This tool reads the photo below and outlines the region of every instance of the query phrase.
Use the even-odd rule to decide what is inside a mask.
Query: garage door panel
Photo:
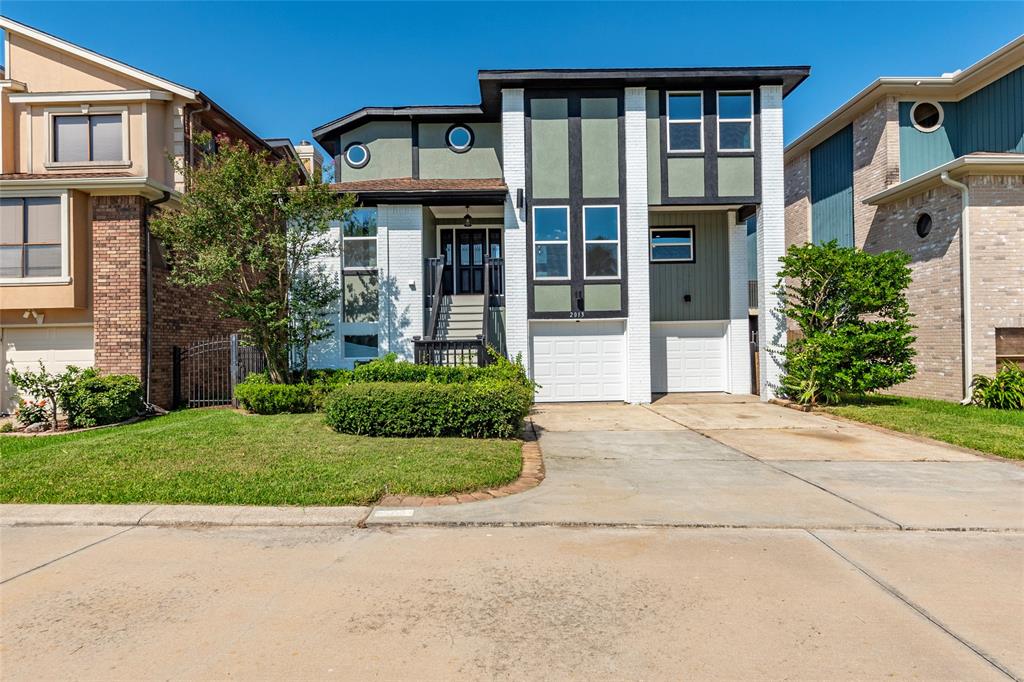
[[[537,401],[609,401],[623,400],[625,395],[623,325],[618,322],[585,322],[581,323],[547,323],[535,324],[532,329],[533,369],[535,381],[540,385],[537,392]]]
[[[0,374],[0,409],[13,409],[17,392],[9,380],[8,372],[12,369],[37,371],[40,360],[49,372],[61,372],[69,366],[90,367],[94,364],[93,331],[92,326],[70,326],[66,327],[8,327],[0,330],[2,338],[2,370]]]
[[[725,369],[725,326],[720,323],[692,324],[652,325],[652,389],[657,392],[689,392],[707,391],[714,392],[726,390]]]

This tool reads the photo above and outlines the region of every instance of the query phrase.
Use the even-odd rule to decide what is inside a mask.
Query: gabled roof
[[[847,125],[863,111],[874,105],[878,98],[887,94],[904,94],[925,99],[957,101],[996,80],[1024,64],[1024,34],[965,69],[935,77],[880,77],[863,89],[786,147],[785,154],[786,160],[802,153],[817,145]]]

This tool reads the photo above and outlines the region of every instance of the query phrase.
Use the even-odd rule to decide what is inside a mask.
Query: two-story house
[[[874,252],[900,248],[912,256],[913,281],[907,295],[917,328],[917,377],[893,390],[903,394],[952,400],[965,399],[974,373],[991,375],[1002,361],[1024,362],[1024,35],[966,69],[933,77],[879,78],[786,148],[786,243],[836,241]]]
[[[513,357],[521,356],[539,387],[538,401],[650,401],[653,393],[696,391],[773,394],[779,368],[762,347],[761,376],[753,383],[748,307],[747,218],[758,217],[755,255],[758,281],[774,282],[784,244],[782,100],[810,73],[807,67],[709,68],[480,71],[481,103],[473,106],[423,106],[359,109],[312,131],[334,160],[337,192],[356,192],[363,207],[354,220],[339,228],[345,293],[336,317],[336,337],[315,349],[318,366],[344,366],[387,353],[434,362],[458,361],[478,337]],[[785,320],[762,315],[760,338],[784,345]],[[775,307],[770,285],[759,288],[760,309]]]
[[[169,284],[161,246],[148,235],[147,218],[159,204],[173,205],[186,188],[172,161],[189,162],[197,157],[192,138],[201,130],[227,134],[281,158],[302,153],[280,142],[269,146],[200,91],[166,80],[1,16],[5,72],[0,82],[0,368],[0,412],[11,409],[15,393],[7,378],[9,368],[35,368],[41,359],[54,372],[70,364],[99,367],[104,372],[131,373],[143,379],[150,402],[168,407],[171,403],[172,347],[234,330],[232,323],[219,319],[201,294],[177,292]],[[312,145],[305,145],[306,164],[314,163]]]

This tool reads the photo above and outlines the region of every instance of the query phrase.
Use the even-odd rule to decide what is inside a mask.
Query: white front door
[[[724,323],[681,323],[652,325],[652,391],[656,393],[679,392],[722,392],[726,390],[725,327]]]
[[[93,340],[93,326],[46,327],[38,326],[8,327],[0,329],[2,351],[0,355],[3,365],[0,375],[0,410],[13,411],[16,404],[15,398],[17,391],[10,383],[8,373],[10,369],[37,371],[41,359],[48,372],[60,372],[70,365],[81,367],[91,367],[94,361]]]
[[[540,385],[535,396],[538,402],[608,401],[621,401],[625,399],[625,385],[626,347],[623,323],[618,321],[605,322],[591,321],[587,322],[535,322],[531,324],[533,378]]]

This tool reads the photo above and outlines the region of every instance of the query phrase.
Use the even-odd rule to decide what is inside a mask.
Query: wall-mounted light
[[[524,206],[524,188],[518,188],[516,196],[516,208],[521,210]]]
[[[466,206],[466,213],[464,217],[464,224],[463,222],[464,227],[472,227],[473,224],[471,215],[469,211],[469,206]]]
[[[36,310],[33,309],[29,310],[24,310],[22,317],[24,319],[28,319],[30,316],[34,318],[35,322],[40,325],[43,324],[44,318],[44,314],[39,314]]]

